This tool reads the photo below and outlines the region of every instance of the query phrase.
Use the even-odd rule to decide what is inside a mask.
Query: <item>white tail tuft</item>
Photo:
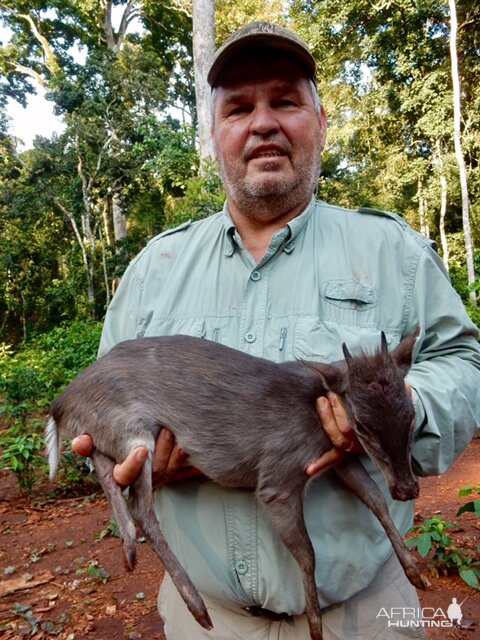
[[[49,467],[50,469],[49,476],[52,481],[58,469],[60,456],[60,439],[56,423],[53,417],[51,415],[44,432],[47,448],[47,452]]]

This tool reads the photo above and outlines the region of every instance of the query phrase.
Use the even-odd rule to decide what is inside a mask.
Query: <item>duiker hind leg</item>
[[[170,548],[161,530],[153,508],[152,487],[152,469],[151,456],[149,456],[136,480],[130,487],[129,504],[133,517],[142,529],[146,537],[161,560],[165,569],[169,574],[176,588],[192,614],[201,626],[209,630],[213,628],[213,624],[202,599],[200,595],[187,574]]]
[[[389,513],[387,503],[383,494],[376,483],[372,480],[359,461],[353,458],[333,467],[333,470],[345,486],[353,492],[378,518],[391,542],[394,550],[410,582],[416,587],[422,589],[426,588],[426,582],[419,572],[411,554],[404,543]]]
[[[257,489],[257,497],[262,503],[275,529],[288,549],[299,565],[302,575],[306,604],[305,611],[308,621],[312,640],[322,640],[322,620],[315,579],[315,554],[305,524],[303,510],[303,490],[294,491],[282,488],[278,489],[270,485]]]
[[[115,482],[113,478],[113,473],[114,461],[98,451],[94,449],[91,457],[98,478],[102,488],[109,502],[123,542],[124,556],[124,561],[125,565],[128,570],[133,570],[136,562],[136,528],[121,489]]]

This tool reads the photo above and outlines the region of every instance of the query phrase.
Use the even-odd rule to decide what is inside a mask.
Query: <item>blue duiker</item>
[[[333,446],[323,429],[315,404],[316,398],[335,391],[345,408],[353,428],[366,453],[386,478],[393,499],[410,500],[418,495],[418,483],[411,466],[414,409],[403,380],[411,365],[417,331],[403,339],[390,354],[383,333],[379,350],[352,356],[343,344],[345,360],[334,364],[303,362],[274,363],[204,339],[182,336],[140,338],[120,343],[76,377],[53,403],[46,433],[51,479],[58,469],[60,454],[60,435],[70,438],[89,432],[95,443],[92,460],[100,482],[108,498],[123,540],[126,567],[134,568],[136,545],[136,526],[142,528],[195,619],[208,630],[213,626],[203,601],[162,534],[152,506],[152,456],[160,429],[168,426],[194,467],[221,486],[251,489],[263,505],[281,539],[297,561],[302,574],[310,633],[313,640],[322,640],[320,608],[315,581],[315,554],[304,523],[303,498],[309,479],[305,469]],[[380,520],[411,583],[424,589],[424,581],[391,518],[383,494],[364,469],[358,456],[350,455],[331,470]],[[146,446],[150,453],[141,473],[131,487],[127,503],[112,477],[112,468],[137,446]]]

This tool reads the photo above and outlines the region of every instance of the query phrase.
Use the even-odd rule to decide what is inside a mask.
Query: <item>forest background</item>
[[[476,299],[480,284],[480,227],[480,2],[476,0],[264,0],[182,0],[0,0],[0,25],[10,37],[0,44],[0,387],[4,416],[16,419],[15,443],[19,439],[18,415],[43,406],[95,355],[100,324],[118,281],[130,260],[153,236],[184,221],[202,218],[221,209],[224,196],[209,149],[204,72],[214,47],[235,29],[254,19],[273,21],[293,29],[307,41],[318,63],[318,88],[328,115],[329,133],[317,197],[345,207],[371,207],[397,212],[415,228],[436,241],[453,283],[476,322],[480,320]],[[10,130],[5,108],[8,98],[23,104],[41,86],[66,125],[62,133],[46,137],[37,136],[31,149],[23,150]]]

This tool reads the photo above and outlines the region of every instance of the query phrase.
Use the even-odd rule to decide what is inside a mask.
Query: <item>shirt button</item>
[[[255,281],[255,282],[260,280],[261,278],[261,274],[257,271],[253,271],[250,276],[251,280]]]
[[[249,332],[245,334],[244,338],[246,342],[251,343],[255,342],[256,338],[256,334],[253,332]]]
[[[241,575],[243,575],[248,572],[249,566],[248,568],[248,564],[245,560],[241,559],[236,562],[235,568],[237,573]]]

